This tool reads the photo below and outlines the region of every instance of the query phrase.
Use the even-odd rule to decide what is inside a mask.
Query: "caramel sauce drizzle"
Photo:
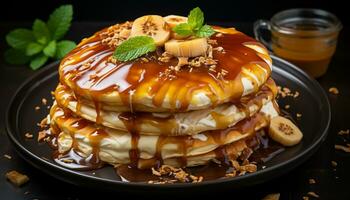
[[[66,84],[75,92],[77,96],[88,96],[94,101],[100,102],[102,96],[111,92],[117,92],[125,107],[130,107],[130,110],[142,101],[142,97],[147,93],[152,99],[152,103],[154,107],[158,107],[162,106],[164,99],[168,99],[172,111],[187,111],[192,96],[198,91],[206,91],[213,102],[213,106],[223,102],[223,100],[217,98],[217,94],[231,94],[231,100],[238,99],[242,96],[243,88],[240,77],[241,68],[244,67],[259,74],[265,73],[260,68],[253,65],[258,64],[269,72],[270,68],[266,62],[258,56],[256,51],[244,45],[252,43],[259,45],[255,40],[241,33],[231,34],[224,34],[220,37],[213,37],[218,43],[213,45],[214,48],[219,46],[225,48],[225,53],[213,51],[213,57],[218,63],[216,69],[218,71],[224,70],[228,72],[224,77],[224,81],[231,81],[230,85],[225,85],[222,77],[216,77],[216,73],[209,71],[207,66],[196,67],[190,72],[188,67],[176,72],[166,73],[170,66],[176,66],[177,62],[177,58],[173,58],[167,63],[157,61],[160,55],[159,51],[153,52],[146,56],[150,62],[144,62],[140,59],[125,63],[121,62],[114,64],[108,61],[115,49],[102,43],[101,31],[91,37],[85,40],[74,50],[65,57],[61,63],[60,70],[60,75],[61,83]],[[130,95],[135,96],[130,99]],[[90,65],[86,65],[89,61]]]
[[[173,114],[169,113],[170,114],[162,115],[161,117],[148,112],[138,112],[134,113],[128,112],[123,112],[117,117],[122,121],[127,130],[134,135],[138,135],[141,130],[141,124],[148,124],[161,130],[162,135],[170,135],[169,131],[173,131],[177,132],[180,131],[181,127],[177,125],[177,122]],[[261,109],[265,100],[269,99],[274,99],[277,92],[275,83],[272,79],[268,79],[266,83],[260,88],[258,92],[241,98],[241,99],[233,101],[233,102],[240,112],[244,112],[246,116],[251,116],[252,114],[249,108],[255,105],[257,110]],[[64,85],[60,85],[55,89],[55,94],[57,102],[60,107],[65,108],[68,106],[69,101],[77,101],[76,111],[74,112],[79,116],[81,112],[81,108],[82,104],[80,99],[73,98],[73,95],[66,95],[70,90]],[[212,110],[211,115],[216,123],[216,127],[219,129],[225,129],[230,123],[227,119],[227,115]],[[96,117],[96,123],[101,124],[102,119],[101,115]],[[94,107],[100,110],[100,103]],[[275,108],[278,112],[278,105],[274,105]]]
[[[88,169],[101,167],[102,163],[99,158],[100,144],[103,138],[107,137],[108,135],[102,128],[87,120],[75,117],[68,111],[64,110],[56,105],[52,108],[52,112],[55,113],[58,123],[63,125],[73,140],[72,148],[67,152],[55,155],[55,160],[59,159],[58,161],[69,158],[74,160],[74,168],[77,168],[76,165],[83,165],[82,169],[88,168]],[[223,158],[227,157],[227,153],[224,150],[228,135],[233,132],[248,134],[250,137],[254,136],[255,129],[268,124],[268,117],[261,113],[258,113],[253,116],[239,122],[233,127],[220,130],[207,131],[206,134],[216,144],[220,146],[215,152],[218,158]],[[187,157],[188,149],[192,147],[195,141],[194,137],[188,136],[159,136],[156,146],[156,152],[153,159],[150,159],[149,163],[149,167],[163,164],[162,148],[168,144],[176,145],[178,149],[176,150],[182,155],[177,157],[178,162],[182,166],[187,166]],[[130,161],[130,165],[134,167],[138,167],[140,158],[139,154],[138,143],[140,136],[137,131],[135,131],[134,127],[138,127],[137,124],[130,125],[134,123],[133,116],[129,113],[124,115],[121,117],[130,127],[129,132],[131,135],[131,148],[129,152]],[[79,145],[75,138],[75,133],[84,133],[89,140],[92,149],[91,154],[87,157],[79,156]],[[55,131],[57,135],[61,132],[58,127]]]
[[[241,81],[242,67],[260,75],[266,73],[254,65],[258,64],[270,74],[270,67],[263,59],[258,56],[256,51],[244,45],[252,43],[259,45],[254,39],[247,36],[242,33],[230,34],[223,33],[221,37],[211,38],[218,41],[212,46],[225,48],[225,53],[213,51],[213,59],[217,60],[216,71],[224,70],[228,72],[224,77],[219,77],[205,66],[195,67],[191,72],[188,68],[184,68],[179,71],[172,71],[168,72],[169,66],[177,66],[177,57],[165,63],[157,60],[163,50],[159,49],[145,56],[150,62],[144,62],[140,59],[125,63],[121,62],[113,63],[109,60],[115,49],[102,43],[104,29],[89,38],[85,39],[62,60],[59,71],[61,83],[72,90],[77,100],[77,115],[80,111],[82,99],[86,98],[92,100],[97,113],[95,129],[85,133],[89,140],[93,152],[86,159],[79,155],[79,146],[72,134],[73,142],[72,148],[64,154],[56,155],[55,160],[62,163],[62,159],[72,159],[75,164],[85,166],[82,168],[97,168],[103,165],[98,156],[100,141],[108,134],[97,125],[101,123],[101,102],[105,102],[106,95],[115,92],[119,95],[123,106],[128,107],[130,112],[122,113],[119,117],[131,135],[130,164],[135,167],[138,165],[140,157],[138,147],[139,137],[139,117],[148,114],[137,112],[146,92],[150,96],[153,108],[162,107],[165,99],[169,100],[170,112],[188,111],[193,95],[198,91],[203,92],[210,98],[213,107],[224,102],[220,97],[230,94],[230,101],[235,102],[240,101],[244,89]],[[157,142],[155,158],[156,164],[162,164],[161,150],[165,144],[176,144],[182,155],[177,159],[182,166],[187,166],[187,149],[193,145],[194,139],[190,136],[166,137],[160,136]],[[222,144],[226,135],[231,131],[239,131],[245,133],[253,133],[257,123],[266,122],[267,117],[257,114],[231,128],[220,130],[212,131],[213,138],[217,144]],[[65,123],[69,122],[70,132],[74,133],[87,127],[87,120],[69,121],[73,114],[65,108],[69,102],[69,98],[60,105],[64,110],[58,119]],[[244,104],[241,109],[250,117],[250,113]],[[220,125],[221,118],[218,114],[215,121]],[[260,101],[253,102],[261,107]],[[147,119],[156,124],[157,120]],[[222,154],[226,154],[221,150],[216,150]],[[266,98],[266,95],[261,95],[261,98]],[[252,79],[253,83],[257,85],[256,81]],[[55,134],[59,134],[57,129]],[[268,90],[262,92],[268,93]]]
[[[100,147],[100,143],[103,138],[107,137],[107,133],[101,128],[97,127],[91,130],[87,128],[91,123],[84,119],[75,118],[72,120],[73,113],[71,113],[68,109],[64,110],[59,110],[57,105],[53,105],[50,116],[56,115],[59,122],[64,124],[69,127],[69,133],[72,140],[72,144],[70,149],[63,153],[59,153],[57,149],[53,155],[54,160],[58,163],[66,167],[75,169],[84,170],[96,169],[101,167],[105,164],[99,158]],[[79,145],[75,137],[76,132],[82,133],[84,129],[86,137],[89,139],[90,145],[92,148],[91,153],[86,157],[82,155],[79,149]],[[60,128],[56,125],[51,124],[51,131],[54,135],[55,141],[57,141],[58,136],[61,132]]]

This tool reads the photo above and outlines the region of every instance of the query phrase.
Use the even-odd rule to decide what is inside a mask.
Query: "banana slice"
[[[177,57],[193,57],[205,55],[208,48],[208,44],[206,38],[194,38],[196,39],[184,40],[176,40],[174,39],[169,41],[165,43],[165,51],[168,53]]]
[[[171,29],[177,25],[183,23],[187,23],[187,19],[188,21],[187,17],[174,15],[169,15],[163,18],[168,25]]]
[[[170,30],[167,24],[164,20],[163,17],[156,15],[147,15],[136,19],[133,23],[130,35],[130,37],[139,36],[149,36],[153,38],[157,46],[161,46],[169,39],[170,35]]]
[[[285,146],[292,146],[298,144],[301,140],[303,136],[303,135],[299,128],[292,122],[288,119],[280,116],[278,116],[271,119],[269,130],[269,135],[272,139],[281,144]]]
[[[163,18],[168,25],[171,29],[175,27],[177,25],[183,23],[187,23],[188,18],[186,17],[174,15],[169,15]],[[171,34],[171,38],[176,39],[183,39],[187,37],[188,36],[183,36],[176,33],[172,31]]]

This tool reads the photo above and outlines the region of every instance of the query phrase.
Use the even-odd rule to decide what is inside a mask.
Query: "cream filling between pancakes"
[[[270,118],[279,115],[274,106],[274,102],[270,102],[262,107],[260,112],[251,117],[244,120],[232,127],[219,132],[215,131],[209,131],[198,134],[195,136],[170,136],[138,135],[138,140],[137,147],[132,146],[133,135],[129,133],[116,130],[105,127],[97,126],[81,118],[72,116],[66,116],[65,112],[55,104],[51,111],[51,125],[56,126],[62,131],[58,136],[58,148],[61,154],[71,149],[73,142],[76,143],[77,150],[85,156],[92,154],[94,148],[99,148],[98,155],[102,161],[114,164],[119,163],[130,163],[130,151],[134,148],[138,149],[140,159],[152,159],[159,153],[161,160],[185,156],[196,156],[210,152],[221,146],[228,144],[250,137],[258,130],[268,125]],[[242,132],[239,130],[235,130],[235,126],[248,126],[249,123],[249,132]],[[90,139],[96,137],[96,131],[103,132],[104,136],[97,142]],[[85,124],[83,128],[76,129],[78,123]],[[181,145],[186,144],[185,148]],[[158,143],[162,143],[161,147]]]

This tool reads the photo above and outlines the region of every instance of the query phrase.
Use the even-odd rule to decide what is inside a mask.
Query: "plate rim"
[[[297,155],[288,160],[264,169],[261,169],[253,173],[231,178],[218,179],[210,180],[194,184],[183,183],[169,184],[150,184],[143,182],[125,182],[118,180],[112,180],[80,173],[80,172],[69,169],[50,162],[36,155],[23,146],[20,141],[15,138],[17,129],[12,127],[13,122],[10,121],[13,109],[18,110],[21,106],[17,108],[13,108],[16,104],[16,100],[24,88],[28,86],[28,84],[37,79],[48,71],[51,71],[54,66],[58,65],[60,61],[53,62],[45,66],[33,75],[29,77],[19,86],[10,99],[5,115],[5,129],[7,136],[14,145],[15,149],[20,155],[24,159],[31,164],[40,169],[40,167],[30,159],[25,157],[28,156],[35,159],[35,161],[44,164],[47,166],[52,167],[48,170],[61,170],[65,173],[68,173],[73,175],[80,179],[82,178],[94,181],[99,181],[123,187],[137,187],[134,189],[141,187],[145,189],[150,188],[159,188],[170,189],[208,186],[218,184],[225,184],[237,182],[248,179],[259,177],[272,172],[284,166],[290,166],[283,174],[298,166],[310,157],[315,152],[325,139],[328,133],[331,120],[331,110],[330,103],[325,91],[319,83],[295,65],[274,55],[270,55],[274,63],[279,62],[289,67],[289,70],[278,68],[281,70],[289,74],[293,71],[312,83],[314,87],[318,88],[319,98],[323,98],[325,110],[323,111],[328,118],[322,132],[321,137],[317,138],[316,141]],[[75,183],[51,173],[49,173],[46,168],[44,171],[49,175],[59,179],[63,181],[75,184]],[[275,177],[273,176],[261,181],[262,183]],[[293,163],[298,163],[294,166],[290,167]],[[15,117],[17,120],[18,113],[17,111]],[[20,100],[20,106],[24,100]],[[253,183],[249,185],[255,185]]]

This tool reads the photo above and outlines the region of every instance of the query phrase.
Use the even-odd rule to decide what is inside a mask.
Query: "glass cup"
[[[319,77],[326,73],[328,66],[336,48],[338,35],[343,26],[336,16],[326,11],[317,9],[290,9],[278,13],[273,16],[270,21],[266,20],[259,20],[254,23],[254,32],[256,39],[263,43],[268,49],[278,56],[287,60],[293,63],[314,77]],[[265,39],[262,30],[263,28],[271,32],[271,38],[269,41]]]

